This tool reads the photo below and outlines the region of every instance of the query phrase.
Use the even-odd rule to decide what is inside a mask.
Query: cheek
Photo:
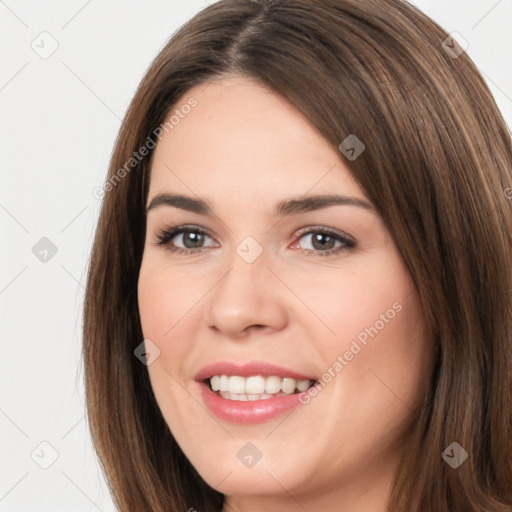
[[[139,311],[144,339],[148,339],[160,349],[159,355],[147,368],[156,399],[168,423],[173,425],[176,411],[189,402],[183,391],[183,362],[193,350],[192,342],[194,338],[192,331],[197,322],[195,316],[196,305],[201,292],[194,284],[197,280],[179,276],[179,274],[156,261],[151,262],[149,258],[141,265],[138,284],[138,295]]]
[[[186,322],[187,312],[193,313],[194,308],[201,296],[202,291],[200,280],[192,279],[188,276],[182,275],[175,270],[158,263],[152,264],[149,260],[142,263],[138,284],[138,300],[140,317],[144,336],[151,339],[160,340],[170,339]]]
[[[397,413],[403,412],[404,404],[411,406],[415,404],[421,387],[425,381],[425,364],[429,361],[422,310],[412,279],[397,255],[388,254],[381,258],[376,258],[371,262],[362,262],[361,266],[343,274],[335,282],[326,280],[319,286],[304,288],[301,293],[326,328],[322,328],[317,319],[310,315],[309,327],[312,339],[318,340],[315,345],[326,365],[324,369],[328,374],[323,378],[335,383],[331,390],[342,403],[353,403],[354,408],[361,407],[357,402],[366,404],[368,417],[372,416],[375,410],[390,411],[395,407]]]
[[[168,311],[172,311],[175,300],[172,293],[165,293],[166,288],[165,281],[161,279],[158,273],[150,271],[146,271],[142,268],[139,278],[138,291],[138,296],[139,312],[144,336],[151,339],[160,337],[163,333],[168,322],[166,318]],[[167,330],[170,326],[167,325]]]
[[[379,332],[387,330],[389,326],[398,324],[404,316],[400,311],[409,300],[408,296],[414,294],[414,288],[408,274],[398,258],[392,253],[378,253],[362,257],[349,268],[324,270],[320,273],[296,280],[294,290],[309,311],[302,319],[307,318],[311,328],[315,324],[317,328],[316,338],[328,350],[342,348],[358,336],[362,342],[371,336],[367,330],[376,325]]]
[[[201,325],[201,318],[204,313],[202,308],[206,294],[212,285],[206,276],[200,278],[193,272],[170,266],[156,259],[147,258],[142,264],[139,276],[138,291],[139,312],[144,339],[149,339],[157,346],[160,352],[158,357],[148,367],[148,372],[157,400],[162,408],[175,407],[183,396],[182,386],[187,386],[194,370],[190,365],[201,350],[198,333]]]

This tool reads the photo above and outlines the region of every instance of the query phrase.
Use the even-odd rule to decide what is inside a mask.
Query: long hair
[[[143,339],[137,302],[137,284],[145,240],[145,210],[152,155],[133,157],[140,147],[154,147],[155,135],[177,102],[193,86],[230,75],[248,76],[290,101],[335,149],[350,135],[356,135],[367,148],[356,160],[339,155],[374,205],[393,237],[419,292],[433,355],[423,403],[395,476],[388,510],[416,512],[510,512],[512,505],[512,234],[512,145],[509,131],[486,84],[471,61],[441,27],[403,0],[222,0],[202,10],[175,33],[150,66],[127,111],[113,151],[88,271],[83,322],[83,353],[87,411],[93,442],[117,507],[123,512],[220,511],[225,496],[208,486],[186,458],[167,427],[153,395],[146,367],[133,354]],[[469,453],[466,461],[454,470],[440,455],[455,441]]]

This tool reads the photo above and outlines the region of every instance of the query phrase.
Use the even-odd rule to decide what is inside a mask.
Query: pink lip
[[[295,394],[260,400],[252,401],[236,401],[223,398],[211,390],[209,386],[203,381],[197,384],[200,388],[200,393],[204,402],[210,411],[220,419],[228,422],[246,424],[255,424],[264,422],[276,417],[285,412],[301,404],[299,400],[300,394]]]
[[[205,404],[214,415],[225,421],[244,424],[255,424],[270,420],[301,404],[300,399],[300,393],[253,401],[240,401],[225,399],[211,390],[209,385],[205,381],[215,375],[235,375],[245,377],[258,375],[269,376],[289,377],[298,380],[319,380],[315,377],[307,376],[279,366],[262,362],[252,362],[244,364],[238,364],[226,362],[219,362],[205,366],[195,376],[195,380],[198,381],[199,391]]]
[[[219,362],[207,365],[200,370],[194,377],[196,381],[203,381],[210,378],[215,375],[226,375],[230,376],[234,375],[244,377],[254,376],[258,375],[265,376],[270,376],[274,375],[282,378],[289,377],[298,380],[302,380],[307,379],[316,381],[319,378],[300,374],[290,369],[268,363],[255,361],[243,364],[239,364],[228,362]]]

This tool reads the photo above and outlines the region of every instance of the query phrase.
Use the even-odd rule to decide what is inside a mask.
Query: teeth
[[[252,376],[243,380],[245,380],[245,393],[255,395],[261,394],[265,392],[266,384],[266,379],[262,376]]]
[[[299,380],[296,385],[299,392],[303,392],[310,388],[311,381],[307,380]]]
[[[263,399],[278,396],[289,395],[298,392],[306,391],[314,382],[307,379],[299,380],[292,378],[283,378],[276,376],[263,377],[259,375],[246,378],[239,376],[216,375],[210,378],[210,383],[213,391],[218,392],[223,397],[241,401]]]
[[[271,377],[267,377],[266,381],[265,390],[266,393],[273,394],[278,393],[281,389],[281,383],[282,379],[280,377],[274,376],[269,376]]]
[[[249,401],[262,400],[272,398],[279,396],[288,396],[286,393],[280,392],[277,394],[269,394],[265,393],[261,394],[233,394],[229,392],[221,392],[220,390],[219,394],[222,398],[235,401]]]
[[[281,390],[285,393],[289,394],[293,394],[295,387],[296,382],[295,379],[291,378],[284,378],[282,381],[281,386]]]
[[[221,375],[219,379],[219,391],[228,391],[229,387],[229,377],[224,375]]]
[[[229,379],[228,387],[228,391],[233,394],[241,394],[245,393],[245,380],[243,377],[237,376],[230,376]]]

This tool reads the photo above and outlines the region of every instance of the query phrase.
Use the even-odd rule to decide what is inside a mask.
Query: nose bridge
[[[272,291],[270,283],[267,283],[270,272],[267,266],[269,262],[268,257],[262,246],[258,244],[261,250],[258,249],[253,241],[243,240],[235,249],[227,259],[227,265],[229,265],[229,271],[221,281],[217,287],[217,300],[224,299],[232,303],[231,307],[241,309],[251,304],[257,304],[263,301],[264,295],[268,294]]]
[[[241,334],[246,328],[252,325],[265,326],[280,330],[286,321],[286,311],[281,296],[278,283],[272,277],[272,272],[266,267],[270,264],[269,255],[254,237],[246,237],[226,259],[226,272],[214,288],[210,296],[208,311],[208,324],[227,334],[234,336]]]
[[[249,235],[244,237],[233,249],[226,254],[226,265],[230,268],[229,272],[223,280],[225,283],[219,283],[224,291],[236,294],[240,293],[244,294],[244,289],[251,290],[257,294],[263,291],[258,289],[260,284],[265,280],[270,272],[268,268],[270,255],[268,251],[263,248],[263,240],[259,241],[253,236]]]

